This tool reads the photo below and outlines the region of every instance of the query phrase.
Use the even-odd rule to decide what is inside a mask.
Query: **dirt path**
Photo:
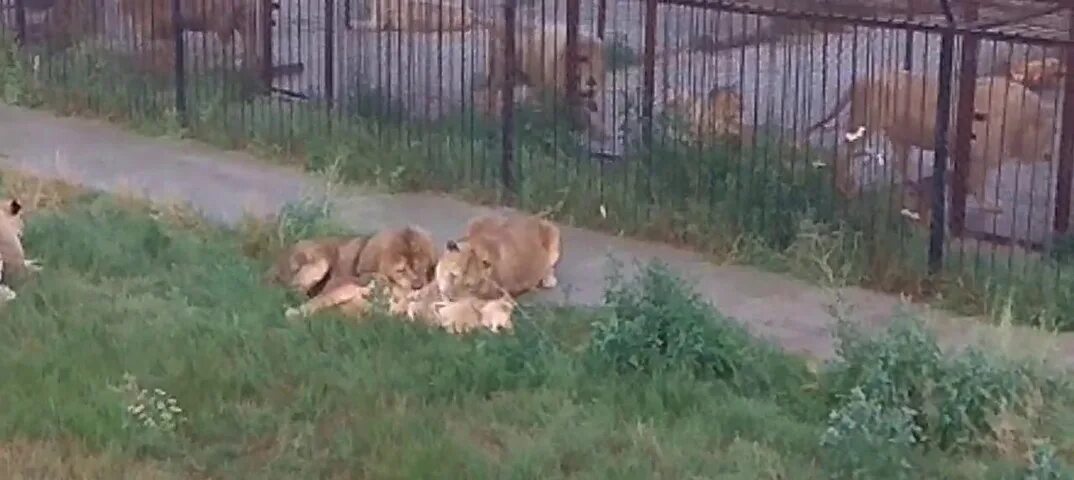
[[[0,105],[0,166],[106,191],[135,193],[156,201],[177,201],[190,204],[211,219],[229,223],[241,219],[245,211],[259,215],[270,215],[289,202],[323,194],[322,181],[295,169],[273,166],[242,153],[220,151],[192,142],[142,137],[96,121],[57,117],[44,113]],[[744,323],[755,334],[769,339],[794,352],[825,358],[834,353],[829,331],[832,321],[833,292],[787,277],[747,267],[713,265],[700,255],[662,245],[636,241],[574,228],[564,228],[565,255],[560,264],[560,289],[541,294],[542,300],[580,305],[599,304],[609,254],[628,263],[659,258],[693,281],[698,291],[722,312]],[[487,209],[435,195],[419,194],[385,195],[350,188],[335,196],[337,220],[360,232],[406,223],[423,224],[442,242],[459,234],[466,220]],[[925,308],[930,322],[947,345],[957,345],[981,341],[1010,341],[1016,351],[1038,353],[1051,343],[1056,343],[1056,359],[1074,365],[1074,334],[1052,338],[1024,328],[999,329]],[[884,325],[901,302],[897,297],[848,287],[839,292],[855,320],[873,328]]]

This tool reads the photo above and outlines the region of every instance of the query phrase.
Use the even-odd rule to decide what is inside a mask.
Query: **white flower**
[[[915,221],[920,220],[920,215],[918,212],[912,211],[906,208],[905,208],[900,211],[901,215],[905,217]]]
[[[853,132],[845,132],[844,137],[847,142],[852,142],[857,140],[861,138],[866,132],[864,125],[859,126],[857,130]]]

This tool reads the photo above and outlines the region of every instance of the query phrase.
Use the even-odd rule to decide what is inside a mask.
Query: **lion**
[[[1002,212],[999,204],[985,201],[987,174],[991,169],[999,167],[1006,157],[1012,157],[1023,163],[1052,160],[1046,151],[1052,119],[1039,96],[1020,85],[999,77],[985,77],[976,82],[968,180],[968,190],[980,204],[983,211],[995,214]],[[893,164],[905,182],[909,176],[909,147],[934,151],[936,147],[936,101],[938,89],[936,82],[923,76],[896,69],[867,80],[856,81],[828,115],[806,130],[807,135],[833,119],[850,103],[851,109],[848,124],[852,130],[846,134],[848,143],[855,144],[868,134],[882,133],[891,143],[894,151]],[[849,163],[845,158],[835,164],[836,185],[847,196],[855,196],[857,191],[849,171]]]
[[[508,295],[492,300],[486,300],[473,297],[465,297],[454,300],[447,300],[442,294],[437,282],[431,282],[422,289],[410,292],[392,304],[400,306],[394,313],[405,315],[408,320],[421,322],[428,325],[443,328],[452,333],[466,333],[477,328],[486,328],[495,333],[513,329],[513,322],[511,316],[516,305]]]
[[[737,91],[726,88],[714,87],[710,91],[705,102],[701,101],[686,91],[676,90],[670,94],[665,104],[665,112],[685,123],[688,132],[673,132],[674,137],[681,141],[688,142],[692,140],[710,144],[730,139],[738,144],[743,140],[742,109],[742,97]]]
[[[260,73],[265,65],[260,40],[268,31],[268,12],[262,11],[268,4],[260,0],[180,0],[181,19],[177,26],[184,31],[214,33],[222,43],[230,44],[237,32],[242,41],[243,67]],[[175,38],[177,24],[172,17],[172,0],[118,0],[118,9],[121,15],[129,17],[139,41],[167,41]],[[164,49],[162,53],[174,55],[173,49]]]
[[[1033,90],[1058,88],[1066,74],[1066,66],[1059,58],[1050,57],[1026,62],[1018,62],[1011,65],[1008,73],[1011,80]]]
[[[16,294],[11,285],[24,278],[28,273],[39,271],[40,268],[37,261],[26,258],[22,240],[24,230],[23,207],[20,201],[16,198],[10,198],[4,202],[3,206],[0,210],[0,303],[16,299]]]
[[[433,305],[437,325],[454,334],[465,334],[480,328],[484,328],[496,333],[513,330],[513,322],[511,316],[515,306],[514,302],[507,297],[491,300],[485,300],[469,297],[461,300],[446,302],[438,302]]]
[[[369,310],[371,294],[381,288],[389,290],[395,298],[402,292],[421,289],[432,280],[438,252],[430,234],[418,226],[408,226],[401,228],[381,231],[368,238],[359,237],[340,244],[338,239],[330,239],[317,248],[308,249],[306,257],[299,254],[302,250],[294,249],[287,256],[288,271],[297,272],[291,277],[294,288],[302,288],[312,279],[322,275],[316,282],[324,285],[317,292],[307,291],[310,299],[298,307],[286,310],[289,317],[311,315],[327,308],[340,307],[348,314],[362,314]],[[298,284],[299,276],[304,283]],[[314,243],[306,243],[307,248]]]
[[[354,19],[348,20],[348,28],[358,30],[384,32],[398,31],[412,33],[428,33],[468,31],[482,25],[471,8],[456,3],[430,0],[372,0],[368,18],[364,20]]]
[[[563,23],[537,26],[523,26],[516,30],[514,85],[530,87],[535,93],[527,95],[535,99],[539,93],[565,100],[570,106],[581,105],[585,125],[596,135],[603,136],[605,132],[601,112],[599,96],[605,87],[606,67],[604,41],[580,30],[577,35],[575,54],[577,74],[576,99],[564,99],[567,89],[567,27]],[[507,82],[504,42],[505,32],[499,25],[483,22],[490,29],[485,91],[479,95],[486,98],[486,113],[496,116],[499,112],[500,100],[499,94]]]
[[[520,215],[501,216],[488,214],[469,221],[464,238],[447,242],[447,247],[436,267],[436,281],[443,297],[448,300],[458,300],[467,296],[490,301],[505,295],[515,297],[537,288],[552,289],[559,284],[554,271],[561,254],[561,238],[559,228],[552,223],[536,216]]]

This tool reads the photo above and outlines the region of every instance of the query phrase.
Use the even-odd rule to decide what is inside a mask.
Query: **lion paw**
[[[18,294],[6,285],[0,285],[0,303],[5,303],[16,299]]]
[[[32,272],[39,272],[43,269],[39,261],[35,259],[25,259],[24,264],[25,268]]]
[[[555,288],[558,284],[558,280],[554,273],[550,273],[540,281],[539,286],[546,289],[551,289]]]
[[[289,319],[294,319],[306,316],[304,312],[299,306],[298,308],[294,307],[288,307],[285,311],[285,317]]]

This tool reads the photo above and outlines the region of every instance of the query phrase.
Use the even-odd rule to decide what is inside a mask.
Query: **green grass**
[[[273,247],[322,228],[315,208],[293,208],[283,225],[251,223],[237,231],[217,228],[174,208],[152,208],[133,201],[76,192],[49,203],[57,190],[46,190],[34,199],[25,238],[30,254],[46,269],[20,288],[20,297],[0,310],[0,477],[52,472],[50,478],[116,478],[123,473],[148,478],[722,478],[734,479],[893,478],[903,468],[916,468],[914,478],[988,479],[1059,478],[1074,451],[1074,417],[1066,384],[1040,367],[977,353],[946,358],[935,353],[935,342],[913,321],[898,322],[886,336],[865,339],[851,330],[842,334],[844,357],[819,370],[756,339],[706,304],[659,264],[647,266],[637,278],[610,277],[604,308],[587,310],[522,307],[515,334],[458,337],[377,315],[357,321],[328,314],[293,323],[282,316],[289,294],[260,280]],[[1003,420],[1012,425],[1010,436],[990,433]],[[920,432],[917,436],[895,437],[892,432]],[[171,405],[182,410],[165,416]]]
[[[84,46],[39,59],[37,70],[22,54],[9,49],[2,59],[4,100],[11,103],[106,117],[150,134],[194,137],[225,148],[240,148],[316,170],[334,167],[345,179],[396,191],[431,190],[449,192],[483,203],[505,203],[550,216],[565,223],[686,246],[711,255],[714,260],[750,264],[830,285],[860,285],[932,301],[965,314],[994,314],[1009,302],[1018,321],[1068,330],[1074,327],[1074,267],[1064,255],[1009,261],[1004,253],[993,262],[987,250],[979,257],[947,254],[944,273],[932,278],[926,269],[927,233],[909,227],[889,191],[875,192],[849,205],[832,192],[828,167],[815,167],[820,152],[803,152],[777,136],[761,136],[757,144],[741,150],[714,144],[703,148],[672,142],[660,134],[652,147],[613,163],[584,158],[581,147],[561,120],[562,110],[519,108],[514,173],[518,188],[508,193],[501,186],[501,127],[472,112],[460,112],[439,123],[403,121],[398,106],[373,93],[346,99],[332,113],[313,103],[300,104],[249,95],[249,83],[236,73],[218,72],[188,78],[188,125],[180,124],[170,80],[140,73],[130,60]]]

